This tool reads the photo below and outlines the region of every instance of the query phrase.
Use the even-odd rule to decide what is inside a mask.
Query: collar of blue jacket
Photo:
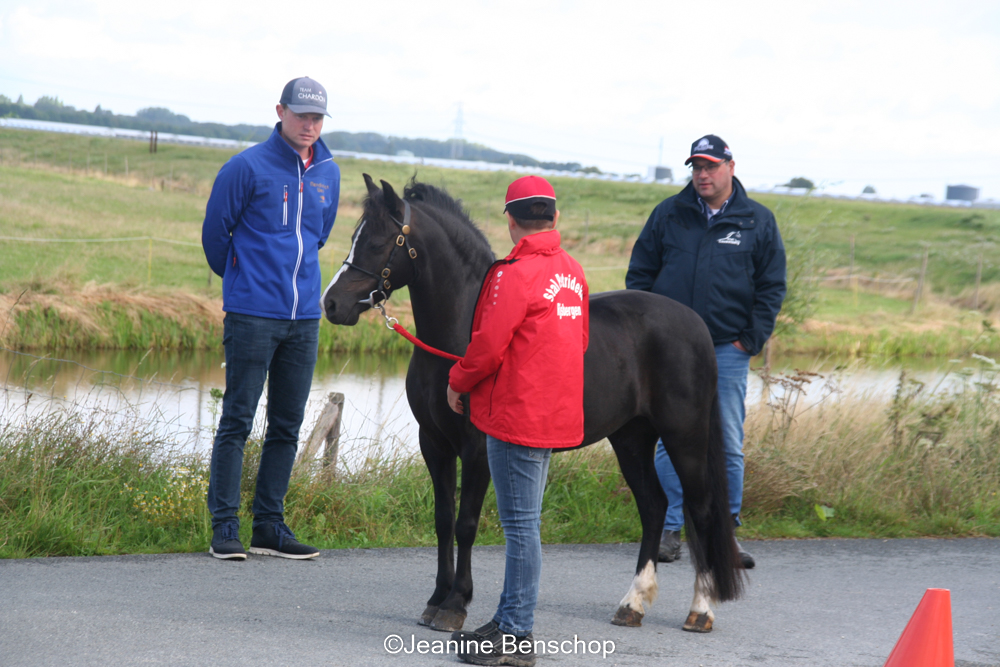
[[[288,143],[281,135],[282,124],[280,121],[276,123],[271,135],[265,143],[272,145],[273,149],[284,155],[288,155],[289,159],[294,159],[304,166],[301,156]],[[333,158],[332,154],[327,147],[321,137],[313,145],[313,159],[311,164],[315,164]]]

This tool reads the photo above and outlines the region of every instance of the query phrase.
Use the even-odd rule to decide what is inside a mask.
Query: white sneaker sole
[[[216,553],[211,546],[209,552],[214,558],[220,559],[224,559],[247,560],[247,553],[236,553],[226,554]]]
[[[249,551],[253,554],[300,560],[314,558],[319,555],[319,552],[308,554],[299,555],[286,553],[271,549],[256,547],[250,547]]]

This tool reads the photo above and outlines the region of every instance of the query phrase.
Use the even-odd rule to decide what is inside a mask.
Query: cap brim
[[[331,116],[324,107],[305,105],[292,105],[290,104],[286,107],[296,113],[318,113],[327,116]]]
[[[515,202],[524,201],[530,199],[547,199],[552,201],[556,201],[556,198],[548,195],[531,195],[527,196],[509,200],[504,205],[508,205]]]
[[[718,163],[724,160],[715,156],[704,154],[695,154],[690,156],[686,161],[685,159],[685,165],[689,164],[693,159],[698,158],[703,158],[709,160],[709,161]]]

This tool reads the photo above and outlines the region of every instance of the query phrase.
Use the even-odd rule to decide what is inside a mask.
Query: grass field
[[[199,244],[202,215],[213,177],[230,152],[163,145],[151,156],[144,143],[0,129],[0,237],[58,239],[144,237],[137,241],[84,244],[0,241],[0,345],[29,348],[217,348],[221,336],[220,281],[209,276]],[[748,408],[746,526],[747,537],[1000,535],[1000,415],[994,362],[982,358],[959,392],[935,395],[902,377],[895,398],[887,402],[851,395],[804,412],[782,398]],[[1000,350],[994,317],[1000,305],[1000,212],[769,196],[758,197],[776,212],[791,258],[813,279],[845,274],[854,237],[854,274],[885,279],[915,278],[925,246],[931,248],[926,295],[912,315],[912,284],[821,283],[807,320],[775,343],[780,352],[877,358],[988,353]],[[0,427],[0,557],[205,550],[211,532],[204,502],[206,462],[174,451],[143,425],[96,413],[54,415]],[[432,495],[424,466],[418,460],[373,457],[363,469],[341,474],[335,481],[309,466],[296,473],[288,497],[289,521],[302,539],[322,547],[433,545]],[[631,246],[652,208],[678,187],[556,178],[565,244],[586,269],[593,292],[622,287]],[[640,536],[634,505],[610,451],[600,445],[552,460],[542,534],[547,543],[635,541]],[[516,173],[465,172],[420,167],[417,176],[460,197],[499,255],[511,247],[501,215],[503,192]],[[326,280],[342,262],[365,195],[361,173],[367,172],[400,188],[414,173],[411,166],[344,159],[340,219],[321,257]],[[355,328],[322,326],[323,350],[407,351],[408,344],[372,319]],[[479,543],[503,542],[492,495],[484,507]],[[984,256],[979,312],[971,312],[972,286],[980,255]],[[393,313],[408,323],[404,289],[394,300]],[[773,379],[792,397],[801,379],[778,377]],[[246,470],[254,469],[251,445]]]
[[[219,278],[210,276],[200,246],[201,221],[213,178],[232,151],[164,144],[152,155],[144,142],[0,129],[0,236],[54,240],[141,237],[137,240],[100,243],[32,243],[0,239],[4,260],[0,265],[0,306],[12,313],[0,336],[8,345],[23,347],[88,347],[201,346],[217,339]],[[895,349],[897,354],[953,353],[963,349],[962,341],[983,331],[978,317],[968,316],[979,258],[984,257],[979,305],[988,312],[1000,305],[1000,251],[995,240],[1000,229],[1000,212],[811,198],[754,195],[775,211],[787,242],[790,261],[809,266],[814,278],[845,274],[854,238],[854,274],[891,280],[916,277],[925,247],[930,249],[925,297],[915,315],[909,315],[914,282],[851,290],[847,281],[821,283],[811,320],[797,336],[782,336],[781,348],[790,351],[810,351],[867,337],[859,349]],[[679,188],[665,185],[555,178],[564,244],[586,269],[592,292],[622,288],[632,244],[653,206]],[[460,197],[499,255],[510,249],[501,210],[506,185],[518,174],[502,172],[471,172],[344,159],[340,215],[327,246],[320,253],[326,281],[345,258],[365,193],[361,174],[367,172],[400,188],[413,174]],[[353,331],[324,329],[324,349],[403,349],[399,342],[384,343],[376,321]],[[186,299],[189,306],[146,317],[142,312],[149,300]],[[135,325],[145,317],[143,327],[163,330],[143,337]],[[395,297],[405,318],[405,289]]]

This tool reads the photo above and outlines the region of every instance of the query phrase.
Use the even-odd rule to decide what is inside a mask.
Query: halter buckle
[[[399,246],[403,246],[405,242],[405,238],[402,234],[397,237],[396,241],[396,245]]]

